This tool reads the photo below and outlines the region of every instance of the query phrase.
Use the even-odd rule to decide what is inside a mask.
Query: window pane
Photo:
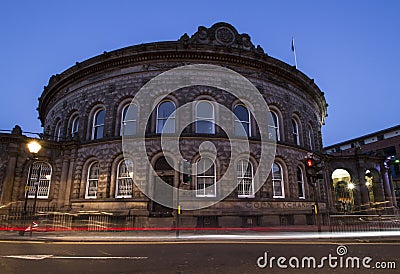
[[[207,102],[199,102],[197,105],[197,112],[196,114],[198,118],[206,118],[213,119],[214,117],[214,113],[212,104]]]
[[[131,104],[131,105],[126,106],[123,111],[123,121],[136,120],[137,118],[137,106],[135,104]],[[129,108],[129,112],[128,110]]]
[[[199,120],[197,121],[196,122],[196,133],[214,134],[215,133],[215,129],[214,124],[212,121],[204,120]]]
[[[236,105],[234,109],[234,113],[239,121],[244,121],[249,122],[249,116],[247,108],[241,105]]]
[[[94,135],[94,139],[101,139],[103,136],[103,126],[98,126],[93,130],[95,130]]]
[[[71,131],[72,138],[77,132],[78,134],[79,124],[79,117],[75,117],[72,124],[72,130],[71,128],[72,132]]]
[[[136,133],[136,121],[131,121],[127,122],[124,122],[123,125],[123,135],[130,136],[135,135]]]
[[[158,118],[168,118],[175,110],[175,104],[170,101],[165,101],[167,102],[163,102],[159,105],[158,112]]]
[[[104,119],[105,111],[103,110],[101,110],[96,113],[95,122],[95,127],[96,125],[100,125],[104,124]]]

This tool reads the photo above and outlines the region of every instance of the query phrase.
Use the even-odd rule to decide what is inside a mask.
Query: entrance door
[[[158,175],[154,179],[154,200],[152,206],[151,217],[172,217],[173,209],[163,205],[163,203],[173,205],[173,190],[172,186],[174,185],[174,170],[169,163],[173,163],[170,158],[168,160],[164,157],[162,157],[156,161],[154,168]]]
[[[154,194],[155,201],[153,201],[152,216],[155,217],[171,217],[173,212],[172,208],[170,208],[156,202],[157,200],[160,201],[166,201],[172,204],[173,200],[173,194],[172,189],[166,189],[165,186],[161,186],[160,184],[165,184],[165,183],[171,186],[173,186],[174,178],[174,176],[160,176],[160,178],[156,178],[157,183],[156,183],[154,187],[155,195]]]

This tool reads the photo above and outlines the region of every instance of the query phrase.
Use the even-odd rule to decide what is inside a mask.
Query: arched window
[[[293,140],[296,145],[300,145],[299,130],[298,124],[296,120],[294,119],[292,119],[292,130]]]
[[[44,199],[48,198],[49,194],[51,180],[52,170],[50,164],[43,162],[35,162],[30,166],[28,182],[27,184],[29,187],[28,198],[35,198],[36,187],[37,185],[37,198]]]
[[[298,196],[300,199],[304,199],[305,197],[304,181],[302,169],[299,167],[297,167],[297,176],[298,192]]]
[[[197,103],[196,108],[196,133],[200,133],[213,134],[215,133],[214,116],[214,109],[213,105],[209,102],[205,101],[201,101]]]
[[[115,193],[116,198],[130,198],[132,197],[133,177],[133,163],[130,159],[125,159],[120,162],[117,169],[116,195]]]
[[[275,135],[275,139],[276,141],[280,141],[280,139],[279,120],[277,114],[273,111],[269,112],[271,113],[273,125],[268,125],[269,133],[269,138],[272,139]]]
[[[73,137],[77,136],[79,128],[79,117],[80,116],[76,115],[72,118],[71,123],[71,137]]]
[[[171,101],[164,101],[159,104],[159,105],[157,109],[157,118],[156,129],[156,133],[174,133],[175,131],[175,104]]]
[[[100,139],[103,138],[104,130],[104,129],[105,109],[100,109],[95,112],[93,120],[92,135],[92,140]]]
[[[251,163],[249,161],[245,160],[239,160],[237,163],[237,175],[238,197],[241,198],[254,198],[254,190],[253,171],[253,167]]]
[[[121,129],[120,134],[126,136],[132,136],[136,134],[137,122],[137,105],[135,104],[129,104],[124,107],[122,111],[121,124]]]
[[[55,128],[54,140],[58,142],[61,141],[61,121],[58,121]]]
[[[89,166],[88,170],[86,192],[85,198],[89,199],[92,198],[97,198],[98,183],[99,175],[99,164],[98,162],[94,162]]]
[[[250,118],[249,113],[247,109],[244,105],[236,105],[234,108],[234,112],[235,116],[234,121],[235,119],[234,125],[235,135],[238,136],[246,136],[250,137],[251,136],[250,131]]]
[[[216,195],[216,181],[215,166],[211,159],[207,158],[202,158],[201,160],[197,162],[197,167],[195,179],[196,179],[196,196],[199,197],[215,197]]]
[[[282,169],[280,165],[274,162],[272,166],[272,174],[273,194],[273,198],[283,198],[285,197],[284,192],[284,186]]]
[[[312,150],[314,149],[313,134],[312,128],[311,125],[308,125],[308,137],[309,145],[309,149]]]

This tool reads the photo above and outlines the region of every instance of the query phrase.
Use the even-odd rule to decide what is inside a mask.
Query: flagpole
[[[294,41],[294,37],[292,35],[292,49],[294,56],[294,61],[296,70],[297,68],[297,64],[296,53]]]

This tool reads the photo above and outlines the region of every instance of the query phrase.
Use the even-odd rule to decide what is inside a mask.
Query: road
[[[92,243],[76,242],[0,241],[0,273],[293,273],[397,273],[400,266],[400,261],[397,256],[400,252],[400,246],[398,242],[375,243],[317,242],[296,242],[292,241],[284,242],[252,241],[224,241],[144,242],[104,242]],[[329,257],[329,253],[336,258],[337,268],[330,267],[327,260],[323,261],[324,265],[322,269],[308,267],[308,259],[304,260],[305,267],[301,268],[302,258],[316,257],[317,268],[321,261],[321,257]],[[366,265],[372,268],[366,268],[361,264],[360,269],[345,267],[345,261],[348,256],[362,258],[367,257],[373,258]],[[278,266],[278,257],[285,257],[287,261],[283,262],[281,258],[281,267],[287,265],[287,269],[283,269]],[[377,262],[384,265],[393,269],[377,269]],[[289,261],[291,257],[296,257],[299,261],[300,269],[293,269],[296,264],[296,258]],[[265,262],[266,253],[268,264],[262,269],[257,264],[258,260],[261,267]],[[340,257],[344,258],[342,267],[340,267]],[[276,258],[270,263],[272,257]],[[340,245],[342,250],[337,250]],[[335,261],[330,262],[334,265]]]

